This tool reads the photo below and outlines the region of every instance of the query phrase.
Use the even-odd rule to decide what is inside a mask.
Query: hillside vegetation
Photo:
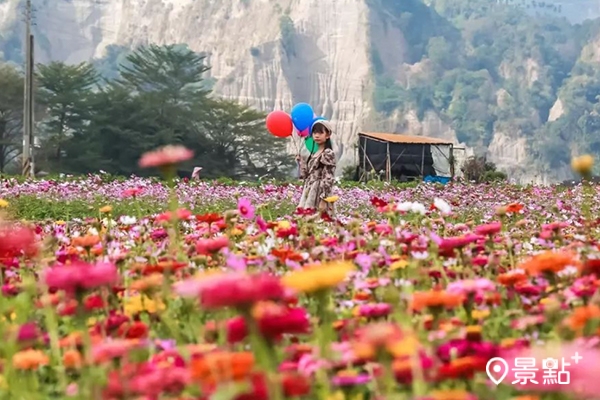
[[[382,68],[378,50],[372,52],[373,69],[376,79],[374,105],[383,114],[412,109],[421,117],[430,109],[453,126],[459,140],[475,147],[487,148],[495,131],[502,130],[528,139],[532,160],[541,168],[554,169],[570,161],[571,152],[589,151],[600,155],[600,119],[598,99],[600,92],[599,58],[594,54],[600,23],[596,20],[577,25],[570,24],[566,19],[550,14],[532,17],[527,8],[481,0],[432,0],[429,6],[418,0],[369,0],[371,10],[387,21],[388,27],[401,30],[407,49],[404,62],[412,66],[411,71],[393,75]],[[551,110],[560,98],[562,112],[551,116]]]

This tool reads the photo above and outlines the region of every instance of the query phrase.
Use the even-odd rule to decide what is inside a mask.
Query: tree
[[[13,160],[21,154],[22,147],[23,107],[23,77],[15,68],[5,64],[0,64],[0,172],[4,172],[5,167]]]
[[[212,100],[209,106],[203,111],[199,109],[199,114],[203,113],[201,121],[195,124],[196,134],[190,138],[193,143],[186,143],[189,147],[194,149],[208,177],[254,178],[258,176],[284,177],[290,164],[290,158],[285,151],[286,140],[275,138],[267,132],[264,126],[265,114],[231,100]]]
[[[151,139],[156,145],[164,145],[176,142],[181,142],[188,131],[190,126],[198,117],[197,113],[205,108],[208,101],[209,90],[205,88],[203,74],[210,69],[205,62],[205,56],[194,52],[184,45],[173,45],[163,46],[151,45],[138,49],[126,57],[126,64],[121,65],[120,78],[115,81],[115,85],[130,91],[131,95],[139,100],[139,105],[145,108],[145,115],[148,119],[147,123],[154,126],[153,132],[155,137]]]
[[[88,109],[87,104],[92,94],[92,90],[97,83],[99,78],[93,66],[87,63],[83,63],[76,65],[70,65],[60,62],[53,62],[47,65],[38,65],[37,79],[40,89],[40,102],[46,106],[48,115],[44,123],[44,136],[45,146],[48,151],[47,157],[49,164],[54,164],[60,169],[63,156],[64,144],[67,139],[76,132],[80,132],[85,125]]]
[[[140,157],[143,153],[157,147],[155,140],[156,132],[152,116],[139,98],[132,96],[126,88],[115,86],[110,86],[99,91],[90,101],[90,113],[85,131],[74,133],[65,147],[66,157],[63,167],[63,172],[78,173],[87,173],[103,170],[115,175],[144,175],[147,171],[140,170],[137,164]]]

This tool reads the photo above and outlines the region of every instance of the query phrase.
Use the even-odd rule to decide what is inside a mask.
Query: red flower
[[[104,302],[101,296],[97,294],[93,294],[95,295],[88,296],[84,301],[84,307],[89,311],[101,309],[104,307]]]
[[[215,222],[221,221],[224,218],[218,214],[214,213],[209,213],[207,214],[197,215],[195,219],[199,222],[203,222],[211,224]]]
[[[147,338],[149,331],[147,325],[140,321],[136,321],[130,324],[128,323],[122,324],[119,328],[119,335],[128,339],[138,339]]]
[[[387,206],[388,204],[389,203],[384,200],[375,196],[371,199],[371,204],[377,208],[383,208]]]
[[[258,321],[258,326],[261,334],[265,337],[272,340],[278,339],[284,334],[299,334],[308,333],[310,329],[310,324],[306,310],[302,308],[289,308],[275,305],[274,307],[268,307],[263,315],[259,316]],[[237,317],[228,321],[227,326],[227,340],[231,343],[235,343],[243,340],[248,334],[246,323],[243,317]]]

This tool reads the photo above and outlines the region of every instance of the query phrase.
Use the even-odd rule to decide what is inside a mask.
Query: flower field
[[[0,305],[0,399],[144,399],[330,399],[334,400],[401,399],[421,400],[600,399],[600,339],[600,297],[597,293],[600,270],[598,187],[588,185],[571,187],[518,187],[505,184],[398,187],[391,186],[340,188],[328,201],[335,202],[336,214],[328,217],[295,208],[301,189],[293,185],[227,185],[210,182],[176,182],[171,185],[139,178],[112,182],[99,174],[80,179],[17,182],[8,178],[0,186],[0,247],[2,298]],[[497,357],[506,370],[487,368],[503,381],[496,385],[485,372],[489,360]]]

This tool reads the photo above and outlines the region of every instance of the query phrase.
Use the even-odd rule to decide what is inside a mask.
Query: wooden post
[[[387,145],[386,158],[386,178],[387,182],[390,182],[391,180],[391,163],[390,148],[390,144],[388,141]]]
[[[425,145],[423,145],[422,149],[422,153],[421,170],[421,176],[423,180],[425,178],[424,173],[424,155]]]

